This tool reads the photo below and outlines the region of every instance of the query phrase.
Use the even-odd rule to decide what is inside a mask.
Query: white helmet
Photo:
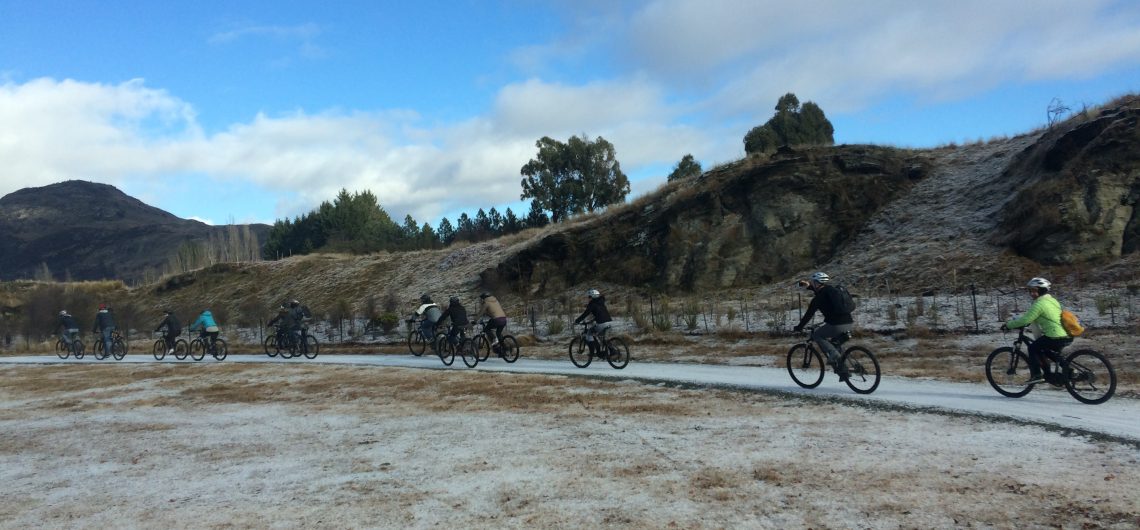
[[[829,282],[831,280],[830,276],[823,272],[816,272],[811,275],[811,280],[821,284]]]
[[[1044,278],[1038,277],[1034,277],[1027,283],[1027,287],[1043,288],[1047,289],[1051,287],[1051,282]]]
[[[601,294],[597,289],[590,289],[587,293],[587,295],[591,298],[598,298],[602,295]]]
[[[61,310],[59,313],[60,316],[64,316],[68,315],[68,312],[65,310]]]

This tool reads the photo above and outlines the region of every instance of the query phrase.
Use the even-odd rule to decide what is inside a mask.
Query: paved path
[[[624,370],[614,370],[606,364],[596,362],[584,370],[575,367],[567,361],[523,359],[511,365],[497,359],[479,365],[474,369],[483,371],[584,376],[738,388],[888,405],[917,409],[972,414],[1030,422],[1104,435],[1140,443],[1140,400],[1115,397],[1102,405],[1086,405],[1078,402],[1062,389],[1040,388],[1020,399],[1004,398],[984,383],[963,383],[885,376],[877,390],[871,395],[856,395],[829,371],[820,387],[808,390],[797,387],[783,368],[633,362]],[[415,357],[402,355],[328,355],[315,360],[270,358],[263,355],[230,355],[224,363],[312,363],[429,369],[468,370],[458,358],[452,367],[446,367],[434,356]],[[149,355],[129,355],[123,360],[61,360],[54,356],[0,357],[0,364],[99,364],[136,363],[159,364]],[[194,363],[167,358],[160,363]]]

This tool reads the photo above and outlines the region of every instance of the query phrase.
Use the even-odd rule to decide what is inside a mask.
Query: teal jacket
[[[213,317],[211,312],[207,310],[203,312],[193,324],[189,328],[191,331],[201,329],[205,329],[211,327],[218,327]]]
[[[1024,327],[1036,323],[1044,335],[1051,338],[1068,338],[1069,336],[1060,323],[1061,307],[1059,302],[1049,293],[1038,297],[1026,313],[1019,318],[1008,321],[1005,326],[1011,329]]]

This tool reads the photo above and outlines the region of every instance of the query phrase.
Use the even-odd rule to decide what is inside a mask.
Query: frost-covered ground
[[[817,392],[779,393],[540,374],[291,363],[219,363],[74,363],[43,365],[3,364],[0,372],[0,527],[317,527],[576,528],[999,527],[1067,526],[1135,528],[1140,522],[1140,445],[1035,423],[959,413],[947,414],[833,398],[852,395],[829,378]],[[1058,416],[1101,409],[1059,399],[1053,405]],[[1034,406],[1025,400],[1002,400],[1011,407]],[[1132,399],[1110,401],[1139,411]]]

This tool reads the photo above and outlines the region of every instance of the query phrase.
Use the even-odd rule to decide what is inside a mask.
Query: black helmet
[[[162,312],[165,314],[173,314],[173,310],[170,308],[164,308]]]
[[[449,304],[457,304],[461,301],[460,300],[457,296],[451,296],[449,299]]]
[[[484,291],[486,292],[482,292],[479,296],[480,299],[484,299],[492,296],[491,293]]]
[[[289,306],[292,307],[298,307],[300,304],[298,300],[294,299],[289,302]]]
[[[421,303],[427,304],[428,303],[432,303],[432,301],[431,296],[427,294],[423,294],[420,298]]]

